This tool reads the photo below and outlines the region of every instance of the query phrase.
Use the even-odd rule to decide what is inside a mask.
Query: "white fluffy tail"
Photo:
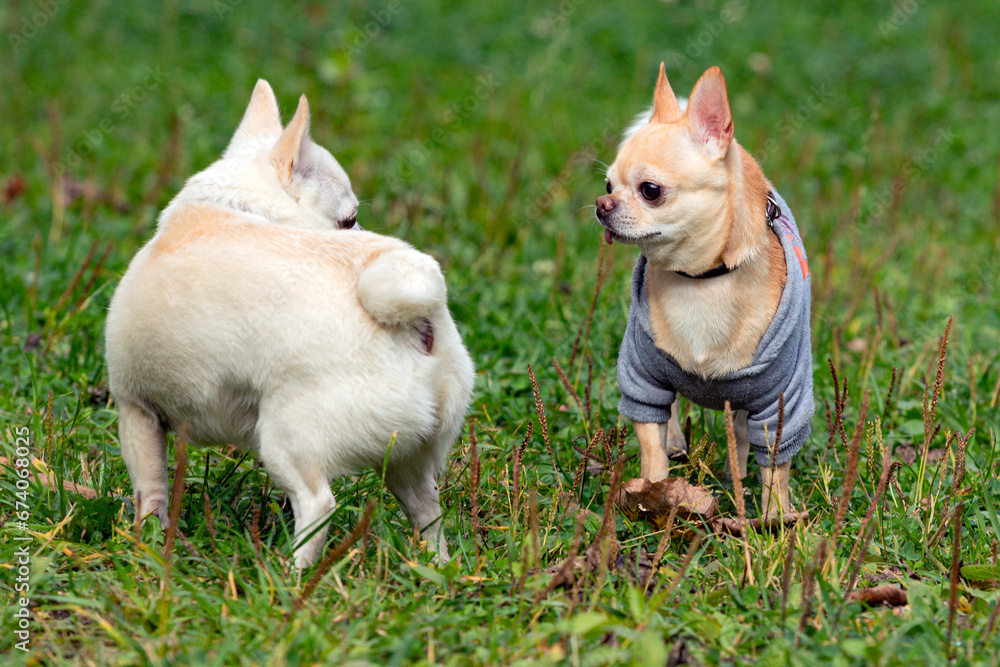
[[[374,260],[361,274],[358,284],[358,295],[363,307],[378,322],[390,326],[414,324],[420,320],[431,320],[436,311],[446,303],[446,286],[439,266],[434,259],[411,248],[405,248],[384,253]]]

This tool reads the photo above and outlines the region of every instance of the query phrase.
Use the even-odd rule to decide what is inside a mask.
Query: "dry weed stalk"
[[[618,430],[616,427],[612,427],[607,433],[607,437],[603,441],[604,467],[606,469],[611,467],[613,459],[613,447],[618,439]]]
[[[992,640],[991,636],[1000,616],[1000,599],[995,604],[981,634],[982,640],[981,646],[985,649]]]
[[[935,547],[947,530],[951,513],[954,509],[951,505],[954,499],[958,498],[961,485],[964,479],[965,473],[966,448],[976,428],[972,427],[964,437],[959,432],[955,438],[957,443],[956,454],[956,464],[953,472],[952,491],[948,496],[946,508],[942,516],[941,523],[927,543],[930,548]],[[952,436],[949,432],[948,443],[950,444]]]
[[[866,419],[869,406],[870,389],[864,395],[860,414],[850,442],[847,464],[842,492],[838,505],[832,536],[830,540],[829,551],[831,556],[835,555],[838,541],[849,507],[851,497],[857,476],[857,470],[861,438],[865,430]]]
[[[695,533],[683,560],[680,568],[671,582],[664,598],[664,603],[668,603],[672,598],[680,584],[683,580],[690,565],[698,551],[701,544],[706,534],[699,531]]]
[[[206,527],[211,538],[216,537],[217,532],[214,526],[214,520],[211,508],[211,505],[207,491],[203,491],[203,511],[206,523]]]
[[[796,549],[794,534],[788,533],[788,539],[789,543],[784,561],[781,585],[781,609],[782,621],[784,621],[786,615],[787,603],[791,583],[791,579],[794,567],[794,557]]]
[[[375,503],[373,498],[367,504],[361,519],[351,532],[335,547],[325,556],[308,581],[300,596],[295,602],[287,617],[288,622],[300,610],[304,607],[309,598],[323,577],[336,562],[340,560],[350,547],[362,537],[367,535]]]
[[[551,579],[545,588],[540,590],[535,601],[535,607],[558,587],[564,585],[571,580],[571,574],[576,565],[582,541],[583,529],[586,517],[585,513],[582,509],[578,514],[573,538],[571,544],[569,554],[561,567]]]
[[[798,630],[799,636],[803,633],[812,613],[813,605],[813,598],[815,590],[815,579],[826,559],[827,548],[828,544],[825,537],[816,552],[812,561],[807,563],[803,577],[802,592],[802,608]],[[800,638],[796,636],[795,645],[797,646]]]
[[[139,509],[142,505],[142,495],[140,491],[137,491],[135,495],[134,502],[135,512],[133,526],[133,532],[132,539],[134,544],[139,544],[141,539],[141,531],[144,517],[140,513]]]
[[[899,499],[903,500],[903,491],[899,482],[894,473],[904,465],[900,459],[892,462],[889,472],[889,480]]]
[[[520,498],[520,481],[522,466],[524,452],[533,435],[533,422],[529,419],[527,425],[525,434],[520,446],[514,448],[514,459],[513,482],[514,503],[512,524],[516,523],[519,512]]]
[[[832,449],[836,438],[836,429],[834,424],[833,413],[829,401],[824,399],[825,413],[826,424],[828,436],[828,441],[826,450],[828,451]]]
[[[729,467],[733,486],[734,502],[736,506],[737,514],[743,546],[745,569],[744,581],[752,585],[754,581],[750,557],[748,532],[746,525],[746,514],[742,483],[737,455],[737,448],[732,411],[729,401],[725,401],[725,413]]]
[[[974,405],[978,403],[977,388],[977,384],[975,376],[975,370],[973,358],[971,355],[967,360],[967,367],[969,379],[970,401],[970,405]]]
[[[554,367],[560,380],[581,411],[581,416],[586,417],[586,409],[578,393],[573,387],[571,382],[555,356],[552,360]]]
[[[656,572],[662,559],[670,540],[674,524],[679,507],[676,504],[670,511],[654,556],[651,562],[650,575],[647,579],[643,591],[646,594],[653,579],[652,573]]]
[[[164,580],[169,583],[172,556],[174,544],[176,538],[184,488],[184,478],[187,460],[186,448],[187,426],[183,424],[179,430],[175,447],[177,463],[171,491],[171,497],[169,513],[169,524],[166,532],[164,550],[165,571]]]
[[[624,462],[624,457],[620,455],[612,470],[610,489],[605,501],[605,506],[601,524],[594,544],[588,549],[587,556],[589,567],[593,569],[596,561],[597,578],[591,604],[592,608],[596,605],[605,582],[611,561],[617,556],[619,548],[615,534],[616,510],[614,499],[618,496],[621,485]]]
[[[848,559],[849,577],[847,586],[844,590],[845,596],[853,590],[873,532],[871,522],[875,512],[880,503],[888,485],[892,469],[887,449],[884,455],[882,469],[877,487],[866,514],[862,522],[859,534],[859,540],[855,544]]]
[[[624,452],[627,440],[628,430],[628,425],[623,425],[618,432],[618,444],[616,457],[621,460],[624,455]]]
[[[547,427],[547,421],[543,404],[541,399],[540,392],[536,377],[530,364],[528,364],[528,372],[533,391],[534,400],[544,443],[548,451],[559,488],[560,492],[564,492],[561,472],[556,462],[554,451],[551,444]]]
[[[528,511],[529,525],[529,532],[528,539],[522,542],[526,545],[530,545],[530,549],[522,547],[521,560],[522,565],[521,572],[516,580],[512,580],[509,594],[512,598],[515,593],[522,590],[529,572],[533,567],[536,572],[540,569],[539,526],[536,491],[532,487],[529,492],[529,507]]]
[[[934,426],[937,404],[943,384],[944,371],[947,354],[947,347],[951,328],[954,317],[952,315],[949,320],[944,333],[940,341],[934,385],[930,393],[925,389],[923,400],[924,436],[921,452],[921,456],[925,457],[933,438],[939,429]]]
[[[894,366],[892,370],[892,374],[889,389],[885,399],[883,414],[881,419],[882,423],[887,423],[888,416],[892,406],[892,400],[895,388],[896,388],[898,376],[898,367]]]
[[[966,452],[967,446],[972,436],[975,432],[975,427],[972,427],[964,437],[960,434],[957,437],[957,445],[955,469],[953,474],[952,497],[957,497],[961,488],[961,485],[964,480],[966,469]]]
[[[597,428],[584,453],[575,475],[573,484],[578,500],[582,495],[582,489],[583,477],[594,446],[600,441],[604,442],[606,439],[605,431],[601,428]]]
[[[251,523],[249,529],[251,536],[254,549],[257,555],[260,556],[262,544],[260,537],[260,526],[261,506],[255,503],[252,509],[251,516]]]
[[[580,326],[574,340],[569,361],[569,366],[573,367],[580,349],[581,343],[589,340],[593,317],[606,273],[604,265],[605,251],[605,244],[602,240],[599,251],[596,282],[589,309],[587,319]]]
[[[953,523],[953,533],[952,558],[950,584],[949,616],[947,640],[949,659],[953,658],[954,648],[952,640],[959,583],[960,549],[963,501],[959,501],[955,509]]]
[[[181,141],[180,137],[181,125],[177,111],[172,111],[169,117],[170,137],[163,158],[156,171],[156,179],[153,185],[148,191],[140,205],[144,208],[156,204],[169,183],[179,159]]]
[[[478,497],[480,478],[480,462],[478,456],[477,441],[475,428],[476,424],[475,419],[469,419],[470,472],[470,498],[473,539],[476,552],[477,569],[481,563],[480,552],[480,531]]]
[[[177,463],[170,496],[169,523],[165,534],[164,553],[164,574],[161,583],[159,606],[160,626],[161,630],[166,632],[168,626],[170,602],[172,598],[170,591],[170,587],[172,575],[172,560],[175,541],[178,533],[178,525],[184,487],[184,478],[187,460],[186,447],[187,426],[183,423],[179,430],[175,446]],[[139,504],[137,499],[137,517]]]
[[[532,543],[532,556],[535,569],[540,571],[541,563],[541,542],[539,514],[536,488],[531,488],[529,495],[529,526]]]
[[[94,240],[83,261],[78,268],[73,277],[63,292],[60,296],[52,310],[53,315],[57,315],[68,302],[81,280],[86,270],[92,262],[100,241]]]
[[[50,388],[45,411],[44,425],[45,431],[45,447],[43,456],[43,460],[49,459],[54,455],[55,451],[54,418],[54,392]]]
[[[834,438],[833,430],[840,435],[842,444],[846,445],[848,441],[844,425],[844,413],[848,391],[848,378],[845,377],[841,387],[834,363],[830,358],[828,362],[834,386],[835,394],[835,410],[833,424],[829,445],[832,446]]]

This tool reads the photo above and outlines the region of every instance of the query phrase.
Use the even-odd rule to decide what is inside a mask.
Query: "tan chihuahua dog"
[[[752,444],[764,484],[760,511],[765,515],[791,511],[788,488],[790,460],[806,440],[813,411],[809,283],[806,256],[793,218],[755,161],[733,138],[733,125],[724,77],[716,66],[706,71],[695,85],[686,108],[677,102],[661,63],[652,109],[633,123],[607,175],[607,195],[597,198],[597,215],[609,244],[615,240],[636,245],[641,251],[633,274],[631,311],[618,362],[618,375],[622,396],[618,411],[631,419],[640,445],[642,476],[654,482],[668,476],[668,447],[684,446],[677,418],[670,410],[678,392],[702,406],[720,410],[728,400],[734,409],[741,477],[746,474],[746,460]]]

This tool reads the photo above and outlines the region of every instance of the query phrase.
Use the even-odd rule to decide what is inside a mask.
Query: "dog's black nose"
[[[602,220],[610,213],[614,210],[616,204],[614,199],[611,196],[603,195],[596,199],[596,209],[597,217]]]

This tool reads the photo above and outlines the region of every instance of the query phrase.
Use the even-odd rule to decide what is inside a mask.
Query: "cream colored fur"
[[[627,130],[616,159],[607,172],[611,193],[597,199],[598,217],[605,228],[606,238],[637,245],[649,261],[646,280],[654,342],[688,372],[711,380],[748,366],[778,307],[786,274],[782,249],[765,222],[766,196],[771,187],[756,162],[733,138],[733,126],[724,79],[718,68],[711,68],[700,78],[685,105],[678,102],[661,67],[652,107],[638,117]],[[634,424],[642,454],[642,475],[654,481],[668,476],[667,440],[679,437],[676,409],[669,424]],[[771,473],[767,471],[762,511],[788,511],[788,465],[780,466],[773,481],[778,487],[771,493]],[[745,474],[749,444],[746,438],[746,412],[738,412],[736,422],[741,474]],[[735,270],[722,276],[700,281],[675,272],[696,275],[723,265]],[[659,186],[662,195],[651,202],[642,192],[645,182]]]
[[[474,380],[473,365],[447,309],[445,283],[437,262],[399,240],[359,230],[334,231],[338,221],[352,218],[356,200],[340,167],[319,146],[306,146],[304,97],[296,116],[282,132],[268,84],[259,81],[246,116],[223,159],[192,178],[161,216],[155,237],[135,256],[115,293],[107,318],[106,345],[110,387],[118,406],[121,450],[136,492],[138,516],[156,515],[165,526],[168,516],[165,430],[184,427],[193,443],[228,443],[257,452],[274,483],[290,497],[295,518],[294,564],[302,568],[317,560],[325,540],[327,520],[335,506],[329,480],[366,466],[380,470],[392,443],[384,475],[388,487],[440,557],[448,558],[435,476],[462,427]],[[431,350],[420,332],[433,330]]]

